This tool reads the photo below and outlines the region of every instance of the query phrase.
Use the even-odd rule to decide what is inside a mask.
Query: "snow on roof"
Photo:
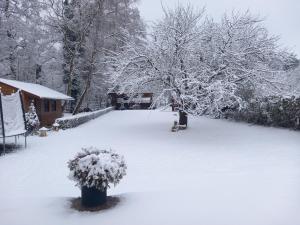
[[[44,99],[48,99],[67,100],[75,100],[71,97],[66,95],[59,92],[46,87],[38,84],[36,84],[24,82],[19,81],[11,80],[0,78],[0,82],[5,84],[11,86],[29,93]]]

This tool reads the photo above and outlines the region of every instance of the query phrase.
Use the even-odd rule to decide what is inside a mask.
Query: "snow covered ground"
[[[33,137],[29,139],[28,149],[0,157],[0,225],[72,225],[77,224],[130,225],[273,225],[296,225],[300,223],[300,133],[288,130],[260,127],[226,121],[203,118],[191,119],[189,130],[171,134],[170,129],[175,117],[172,112],[146,111],[115,111],[74,129],[52,133],[46,138]],[[108,194],[122,197],[120,204],[112,209],[96,213],[78,212],[71,209],[69,199],[80,196],[80,190],[67,178],[68,172],[66,162],[83,147],[91,146],[111,148],[124,155],[128,164],[128,174],[119,186],[110,190]]]

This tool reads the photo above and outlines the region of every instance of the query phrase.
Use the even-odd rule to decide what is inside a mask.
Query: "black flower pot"
[[[96,207],[106,203],[107,199],[107,190],[102,191],[92,187],[91,188],[83,186],[81,190],[81,204],[86,207]]]
[[[187,128],[188,120],[187,113],[183,111],[180,110],[179,113],[179,125],[181,126],[185,126],[185,128]]]

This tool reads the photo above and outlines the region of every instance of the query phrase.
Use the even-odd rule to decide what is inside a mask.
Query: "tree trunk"
[[[72,54],[72,57],[70,61],[69,70],[69,78],[67,86],[67,90],[66,94],[69,96],[71,96],[72,86],[73,79],[74,67],[74,62],[75,54]],[[62,107],[63,108],[63,112],[66,106],[67,102],[68,101],[65,101]]]
[[[176,110],[176,105],[174,100],[172,97],[171,102],[172,112],[175,112]]]
[[[75,54],[73,54],[71,60],[70,59],[69,72],[69,78],[67,88],[67,95],[70,96],[71,96],[72,86],[73,79],[74,69],[74,64]]]
[[[12,32],[11,27],[9,27],[6,32],[6,34],[9,40],[9,47],[10,51],[9,56],[9,62],[10,72],[11,78],[16,80],[17,78],[17,71],[15,62],[16,60],[15,50],[15,46],[13,45],[14,41],[14,36]],[[9,9],[10,11],[10,0],[6,0],[5,3],[4,10],[6,19],[9,20],[10,14]]]
[[[16,62],[16,57],[14,51],[14,49],[11,45],[10,50],[11,48],[9,58],[10,70],[11,78],[15,80],[17,80],[17,70],[15,60]]]
[[[186,127],[187,129],[188,121],[188,117],[187,113],[181,110],[179,112],[179,125],[182,126]]]
[[[95,68],[94,67],[94,62],[95,62],[98,50],[98,33],[100,29],[96,29],[95,40],[94,40],[92,52],[91,57],[89,64],[90,66],[89,71],[87,76],[88,76],[84,90],[76,104],[75,108],[73,111],[73,115],[77,114],[78,113],[80,108],[87,93],[90,88],[93,74]],[[89,20],[85,31],[81,33],[80,40],[76,47],[77,51],[75,52],[78,52],[81,48],[90,28],[95,20],[96,16],[100,13],[102,16],[104,8],[103,10],[103,8],[104,0],[100,0],[99,2],[98,0],[98,12],[91,16],[90,17],[91,19]],[[75,58],[75,54],[71,61],[70,68],[70,79],[68,85],[68,95],[70,95],[72,90],[72,78],[74,77],[75,61],[74,63]],[[85,49],[86,52],[90,49]]]
[[[87,93],[90,87],[90,80],[89,78],[86,84],[85,88],[78,101],[73,112],[73,116],[74,115],[78,113],[80,108]]]

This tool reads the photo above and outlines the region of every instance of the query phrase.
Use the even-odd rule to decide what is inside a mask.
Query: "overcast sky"
[[[173,7],[181,3],[185,4],[190,3],[198,7],[206,6],[207,13],[218,20],[225,11],[238,10],[245,10],[249,9],[254,14],[259,14],[266,18],[266,25],[272,34],[279,35],[281,38],[281,43],[296,53],[300,58],[300,0],[140,0],[139,6],[141,15],[147,22],[159,19],[164,15],[161,8],[161,1],[164,6]]]

